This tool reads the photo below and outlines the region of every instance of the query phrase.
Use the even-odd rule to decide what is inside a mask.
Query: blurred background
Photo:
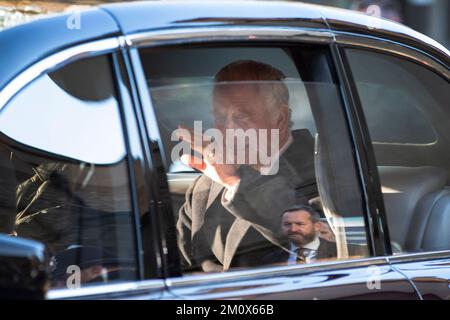
[[[360,11],[371,15],[393,20],[404,24],[431,37],[450,49],[450,0],[306,0],[301,2],[311,3],[343,8]],[[106,1],[84,0],[74,1],[70,0],[26,1],[14,1],[16,0],[4,1],[0,1],[0,29],[11,27],[17,24],[49,14],[65,11],[73,11],[88,6],[110,2],[121,2],[120,0],[116,1]]]

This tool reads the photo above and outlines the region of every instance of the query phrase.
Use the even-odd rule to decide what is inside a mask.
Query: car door
[[[417,299],[416,291],[404,275],[393,268],[385,257],[386,251],[385,240],[378,224],[367,213],[369,207],[373,212],[371,195],[363,188],[367,176],[359,154],[355,154],[355,138],[357,134],[350,110],[354,107],[346,96],[348,88],[343,85],[343,74],[338,66],[339,56],[333,45],[333,35],[327,32],[315,32],[311,35],[306,30],[247,27],[237,32],[224,28],[209,28],[207,36],[200,28],[177,30],[172,32],[132,35],[129,40],[138,44],[130,52],[153,157],[160,159],[159,216],[164,249],[163,262],[166,267],[166,283],[173,297],[191,299],[356,299],[360,298]],[[219,185],[214,196],[208,187],[201,191],[209,194],[206,206],[194,203],[196,184],[203,179],[202,172],[185,165],[179,154],[183,149],[176,129],[193,127],[199,129],[200,135],[220,123],[223,103],[216,110],[216,90],[229,89],[233,92],[241,87],[227,87],[233,69],[244,66],[268,70],[270,74],[283,74],[285,80],[266,83],[250,80],[239,83],[243,88],[270,84],[264,91],[275,99],[284,99],[289,94],[290,119],[289,131],[294,140],[281,152],[290,153],[300,133],[302,143],[310,142],[295,160],[299,165],[312,161],[309,169],[313,168],[314,180],[311,184],[299,186],[298,192],[308,198],[308,206],[320,214],[320,231],[316,231],[314,240],[325,244],[325,233],[332,237],[327,239],[335,249],[335,256],[328,259],[314,259],[309,263],[298,264],[290,260],[293,253],[279,263],[265,262],[266,253],[260,242],[254,242],[241,253],[238,242],[235,256],[227,259],[228,245],[238,236],[242,237],[242,244],[252,233],[257,237],[265,232],[254,218],[236,209],[230,219],[218,197],[217,191],[226,201],[230,195]],[[265,193],[265,189],[251,201],[247,210],[257,207],[273,216],[275,229],[284,221],[284,213],[276,211],[283,206],[276,201],[286,191],[282,188],[275,192]],[[245,100],[242,93],[237,101],[244,102],[231,121],[251,121],[261,110],[240,114],[258,100]],[[229,236],[231,228],[228,220],[249,225],[244,234]],[[195,262],[201,259],[214,262],[208,265]],[[221,272],[211,271],[211,265],[219,268]],[[201,258],[196,252],[206,252]],[[281,244],[273,240],[270,245]],[[286,180],[286,189],[291,184]]]
[[[388,258],[393,267],[408,276],[420,292],[422,299],[449,299],[450,272],[449,268],[450,256],[448,197],[449,143],[449,116],[450,86],[449,57],[443,60],[433,57],[432,52],[428,53],[405,47],[399,43],[384,43],[359,37],[342,36],[337,40],[342,42],[348,70],[352,79],[354,94],[364,114],[374,151],[375,159],[385,206],[389,232],[394,254]]]

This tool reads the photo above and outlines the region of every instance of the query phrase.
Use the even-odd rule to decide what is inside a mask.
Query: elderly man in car
[[[184,205],[180,209],[177,226],[179,239],[179,248],[189,269],[210,272],[226,271],[230,268],[256,266],[261,264],[261,258],[283,244],[283,236],[279,229],[280,213],[286,208],[298,203],[308,203],[308,199],[317,196],[314,173],[313,146],[313,138],[306,129],[290,131],[289,91],[284,81],[285,77],[283,73],[269,65],[254,61],[237,61],[222,68],[215,77],[212,102],[215,128],[225,136],[229,130],[251,130],[271,132],[277,132],[276,142],[273,135],[268,134],[265,139],[258,136],[258,143],[247,143],[240,149],[233,144],[230,148],[230,139],[225,139],[223,147],[224,153],[233,153],[235,162],[217,161],[220,155],[204,146],[195,145],[195,138],[188,134],[180,134],[179,138],[191,144],[195,154],[183,154],[180,159],[186,164],[203,173],[186,192]],[[248,155],[255,151],[260,160],[263,149],[269,151],[268,162],[252,161]],[[243,161],[239,162],[239,152],[244,152]]]

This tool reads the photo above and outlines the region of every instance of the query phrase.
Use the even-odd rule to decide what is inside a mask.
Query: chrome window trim
[[[119,48],[121,44],[118,38],[108,38],[77,45],[50,55],[28,67],[8,83],[4,87],[0,89],[0,110],[22,89],[38,77],[47,72],[52,71],[66,64],[78,59],[107,53]]]
[[[450,81],[450,64],[439,59],[431,54],[424,51],[400,42],[377,37],[347,32],[334,31],[335,35],[336,43],[347,47],[362,48],[394,55],[409,59],[425,67],[432,70],[440,75],[445,77],[447,81]],[[450,54],[446,53],[448,56],[450,61]]]
[[[75,289],[56,289],[50,290],[47,294],[47,299],[57,299],[86,298],[98,296],[115,294],[116,295],[141,294],[149,291],[161,289],[161,291],[165,290],[165,285],[174,288],[184,287],[207,283],[209,284],[220,283],[226,281],[243,281],[258,278],[258,279],[270,277],[306,275],[315,272],[363,267],[383,264],[387,265],[405,262],[410,262],[440,258],[450,258],[450,250],[449,250],[422,253],[413,253],[394,256],[378,257],[341,261],[335,261],[320,263],[309,265],[279,266],[254,269],[249,269],[241,271],[231,271],[224,273],[217,273],[194,275],[187,274],[179,278],[168,278],[164,283],[164,280],[153,280],[137,281],[114,284],[97,285],[90,287]]]
[[[394,264],[399,263],[411,262],[415,262],[429,260],[445,258],[450,258],[450,250],[442,250],[440,251],[434,251],[414,253],[406,253],[397,255],[389,256],[386,257],[389,262],[390,263]]]
[[[156,46],[172,44],[185,44],[203,42],[217,42],[246,40],[247,41],[268,41],[272,40],[295,41],[330,43],[334,40],[334,34],[328,30],[322,29],[317,29],[286,27],[228,26],[218,26],[216,27],[180,28],[176,29],[162,30],[135,33],[125,36],[125,43],[133,47],[152,46]]]
[[[314,264],[315,265],[298,265],[292,266],[270,267],[241,271],[232,271],[225,273],[219,273],[196,275],[188,275],[178,278],[170,278],[166,281],[168,288],[176,289],[203,284],[215,284],[227,281],[246,281],[258,278],[258,279],[271,277],[284,276],[306,276],[311,273],[315,272],[346,269],[350,268],[367,267],[373,265],[381,265],[392,266],[396,272],[395,265],[400,263],[415,262],[444,258],[450,258],[450,250],[444,250],[442,251],[437,251],[421,253],[411,253],[394,256],[376,257],[343,261],[337,261]]]
[[[97,285],[93,285],[89,287],[83,287],[75,289],[52,289],[47,292],[46,298],[50,300],[78,298],[85,298],[98,296],[115,294],[116,295],[138,294],[147,293],[145,292],[160,290],[161,294],[165,287],[164,279],[153,280],[135,281],[112,284]]]
[[[175,278],[168,278],[166,281],[168,288],[173,288],[190,286],[207,283],[208,284],[220,283],[226,281],[240,281],[272,277],[283,276],[281,277],[292,276],[307,275],[314,272],[336,270],[352,268],[365,267],[373,265],[388,265],[387,257],[371,257],[367,258],[341,261],[334,261],[317,263],[309,265],[280,266],[276,266],[253,269],[248,269],[240,271],[228,271],[224,273],[187,274],[181,277]]]

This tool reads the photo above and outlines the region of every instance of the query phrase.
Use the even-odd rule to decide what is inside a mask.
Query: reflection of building
[[[450,48],[450,1],[446,0],[301,0],[304,2],[327,5],[363,11],[367,11],[373,15],[377,15],[394,20],[398,20],[416,30],[428,35],[449,48]]]
[[[401,2],[406,2],[405,9],[406,24],[415,29],[430,36],[450,49],[450,1],[446,0],[409,0]]]

